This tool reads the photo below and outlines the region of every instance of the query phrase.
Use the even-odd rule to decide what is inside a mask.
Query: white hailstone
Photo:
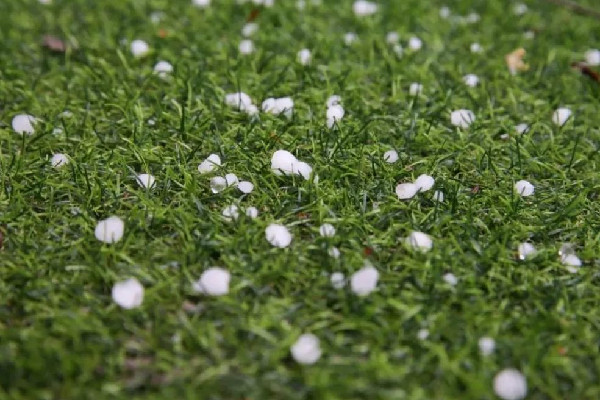
[[[156,120],[151,118],[147,120],[148,125],[151,126],[155,126],[156,124]]]
[[[322,237],[331,237],[335,236],[336,231],[335,227],[331,224],[327,223],[320,225],[319,232]]]
[[[446,6],[442,6],[439,11],[439,16],[444,19],[448,18],[451,14],[451,10]]]
[[[342,106],[338,104],[334,104],[336,105],[333,105],[328,108],[326,113],[327,123],[328,128],[332,128],[336,122],[340,121],[343,117],[345,113],[345,112]]]
[[[433,195],[433,199],[438,202],[443,202],[444,200],[444,193],[441,191],[434,191]]]
[[[290,352],[295,361],[301,364],[308,365],[316,363],[321,356],[322,352],[320,348],[320,341],[314,334],[303,334],[298,339],[291,347]]]
[[[279,224],[270,224],[265,231],[265,235],[267,240],[272,246],[282,248],[288,247],[291,243],[292,239],[292,236],[288,229],[284,226]]]
[[[299,0],[296,2],[296,6],[298,10],[303,11],[305,9],[306,5],[306,4],[305,0]]]
[[[336,272],[331,274],[330,279],[331,284],[334,288],[335,289],[342,289],[345,285],[345,275],[340,272]]]
[[[124,309],[132,309],[138,307],[142,304],[144,295],[144,288],[136,278],[129,278],[127,280],[115,283],[112,289],[112,297],[114,302]]]
[[[67,110],[64,111],[59,114],[60,119],[61,118],[65,118],[65,119],[73,117],[73,113],[71,111]]]
[[[413,83],[411,83],[409,87],[409,95],[413,96],[417,96],[418,95],[422,92],[423,88],[423,85],[419,83],[415,82]]]
[[[399,158],[398,154],[396,150],[389,150],[385,152],[383,157],[384,161],[391,164],[397,162]]]
[[[198,171],[202,174],[210,173],[211,172],[219,166],[221,165],[221,160],[218,154],[210,154],[203,162],[199,164],[198,169]]]
[[[341,254],[339,249],[336,247],[332,247],[328,249],[328,255],[333,258],[336,259],[338,259],[339,258]]]
[[[365,296],[369,294],[376,289],[377,283],[379,277],[379,273],[374,267],[370,266],[366,266],[352,274],[350,282],[351,289],[356,295],[361,296]]]
[[[352,32],[347,32],[349,33],[345,33],[344,37],[344,41],[345,45],[349,46],[351,45],[358,40],[358,37],[356,33]]]
[[[237,109],[241,111],[246,111],[253,103],[251,98],[246,93],[242,92],[238,92],[236,93],[230,93],[225,95],[225,103],[229,106],[233,108]]]
[[[465,129],[469,127],[475,120],[475,116],[473,112],[467,109],[459,109],[451,112],[450,119],[452,125]]]
[[[527,385],[526,380],[523,374],[517,370],[512,368],[508,368],[499,372],[494,378],[494,384],[493,382],[494,391],[498,397],[504,400],[519,400],[525,398],[527,391]]]
[[[153,188],[155,184],[155,178],[152,174],[139,174],[136,176],[136,180],[139,186],[143,188]]]
[[[353,11],[355,15],[360,17],[372,15],[376,13],[378,9],[378,5],[372,2],[364,0],[358,0],[353,3]]]
[[[427,252],[431,249],[433,245],[433,241],[430,236],[422,232],[417,231],[413,231],[406,239],[406,243],[410,246],[415,249],[423,252]]]
[[[408,45],[409,48],[414,51],[419,50],[422,48],[423,43],[421,39],[415,36],[409,38]]]
[[[223,215],[224,219],[228,221],[237,220],[239,216],[239,208],[235,205],[230,205],[226,207],[225,207],[222,212],[222,217]]]
[[[523,33],[523,37],[528,40],[534,39],[535,35],[535,32],[531,30],[529,30]]]
[[[52,0],[39,0],[39,3],[42,4],[47,5],[52,3]]]
[[[257,208],[251,206],[246,209],[246,216],[250,217],[248,218],[254,219],[258,217],[258,213],[259,213]]]
[[[399,42],[399,35],[397,32],[393,31],[392,32],[388,32],[386,36],[386,42],[391,45],[395,44]]]
[[[555,110],[552,116],[552,122],[558,126],[562,126],[568,121],[572,114],[571,110],[567,108],[557,108],[559,109]]]
[[[479,77],[477,75],[473,74],[468,74],[463,77],[463,81],[466,85],[470,87],[474,87],[478,85],[479,81]]]
[[[596,49],[591,49],[587,51],[586,51],[584,56],[585,56],[586,63],[591,66],[599,66],[600,64],[600,50]]]
[[[235,174],[231,173],[225,175],[225,178],[227,186],[237,186],[239,182],[238,178]]]
[[[563,265],[567,266],[567,270],[572,273],[576,273],[582,265],[582,261],[580,259],[576,254],[573,245],[566,243],[561,246],[559,250],[559,254],[561,262]]]
[[[251,193],[254,189],[254,185],[251,182],[247,181],[240,181],[237,186],[239,190],[243,193],[247,194]]]
[[[396,55],[398,58],[402,58],[404,52],[402,46],[399,44],[395,44],[393,47],[393,51]]]
[[[302,65],[306,65],[310,64],[311,60],[311,52],[309,49],[303,48],[305,49],[301,49],[297,54],[297,56],[298,62]]]
[[[527,13],[528,9],[527,5],[523,3],[518,3],[513,6],[513,10],[514,14],[519,15],[519,16],[524,14]]]
[[[210,186],[212,193],[217,193],[221,192],[227,188],[227,181],[224,177],[219,176],[211,178],[210,182]]]
[[[302,175],[307,180],[309,179],[312,173],[312,167],[308,164],[297,159],[294,155],[287,151],[283,150],[278,150],[273,155],[271,161],[271,170],[277,175],[293,175],[291,174]]]
[[[104,220],[99,221],[96,226],[95,231],[95,235],[96,239],[105,243],[114,243],[119,241],[122,239],[124,232],[124,221],[118,217],[112,216]]]
[[[65,154],[61,153],[57,153],[53,155],[51,159],[51,163],[52,167],[57,168],[63,167],[69,163],[69,159],[68,158]]]
[[[527,242],[523,242],[518,245],[518,249],[519,257],[520,260],[525,260],[532,257],[536,255],[536,249],[532,244]]]
[[[193,283],[193,288],[196,292],[211,296],[220,296],[228,294],[230,281],[231,277],[229,272],[225,269],[218,267],[210,267],[202,273],[199,280]]]
[[[241,32],[244,37],[249,37],[253,35],[258,29],[258,24],[256,23],[251,22],[244,25]]]
[[[470,51],[473,53],[481,53],[483,50],[482,46],[479,43],[475,42],[470,45]]]
[[[61,128],[54,128],[52,132],[53,135],[59,135],[63,133],[63,129]]]
[[[426,340],[429,336],[429,330],[425,329],[420,329],[417,334],[417,338],[420,340]]]
[[[146,55],[149,51],[150,50],[149,46],[145,41],[138,39],[131,41],[130,47],[131,53],[136,57],[142,57]]]
[[[526,197],[533,195],[535,190],[534,186],[529,182],[525,180],[520,180],[515,183],[514,187],[516,192],[521,196]]]
[[[515,131],[516,129],[517,133],[522,134],[526,133],[529,129],[530,128],[528,124],[524,123],[521,123],[515,126]]]
[[[326,104],[327,108],[330,108],[336,105],[341,105],[341,96],[337,95],[332,95],[327,99]]]
[[[293,113],[294,106],[294,102],[292,98],[288,97],[284,97],[282,98],[268,98],[264,100],[261,106],[263,111],[271,114],[278,115],[283,113],[286,117],[291,118]]]
[[[415,196],[418,191],[419,191],[419,187],[413,183],[404,183],[397,185],[395,191],[399,199],[403,200],[408,199],[410,199]]]
[[[153,24],[157,24],[161,22],[161,21],[164,17],[164,13],[160,12],[161,11],[157,11],[150,14],[150,19]]]
[[[480,20],[481,19],[479,14],[475,12],[471,12],[470,15],[469,13],[465,19],[465,22],[473,24],[479,22]]]
[[[490,355],[494,352],[495,348],[495,341],[493,338],[487,337],[481,337],[478,342],[478,345],[480,353],[484,356],[486,356]]]
[[[248,39],[243,39],[245,40],[240,41],[238,48],[240,53],[243,55],[247,55],[252,53],[254,50],[254,45],[252,41]]]
[[[425,192],[431,189],[433,186],[435,182],[434,178],[430,176],[425,174],[420,174],[414,182],[420,192]]]
[[[211,0],[192,0],[192,4],[197,7],[200,8],[206,8],[206,7],[210,6]]]
[[[34,125],[36,122],[36,118],[31,115],[25,114],[20,114],[13,117],[12,122],[12,127],[15,132],[21,134],[31,135],[35,132]]]
[[[166,61],[158,61],[154,67],[154,73],[155,73],[161,77],[165,78],[169,74],[173,72],[173,68],[172,64]]]
[[[451,273],[447,273],[443,275],[443,279],[445,282],[451,286],[456,286],[458,282],[458,278],[453,274]]]

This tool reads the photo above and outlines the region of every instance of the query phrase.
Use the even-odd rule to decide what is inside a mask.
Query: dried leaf
[[[571,64],[571,67],[575,69],[580,71],[583,75],[587,76],[595,81],[600,83],[600,74],[597,72],[591,69],[586,63],[580,62],[575,62]]]
[[[260,10],[256,8],[254,8],[249,15],[247,19],[247,22],[251,22],[255,20],[259,15],[260,14]]]
[[[524,63],[523,59],[526,53],[526,50],[522,48],[518,48],[505,56],[505,60],[511,74],[515,74],[521,71],[525,71],[529,69],[528,65]]]

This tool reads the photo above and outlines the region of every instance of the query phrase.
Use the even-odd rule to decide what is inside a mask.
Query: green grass
[[[530,399],[596,399],[600,397],[600,304],[598,251],[600,244],[599,85],[569,68],[588,48],[599,47],[598,23],[540,1],[528,1],[530,13],[515,18],[508,1],[448,1],[454,14],[481,13],[481,23],[465,26],[437,17],[441,2],[380,0],[380,12],[372,18],[355,19],[349,1],[333,1],[298,12],[293,1],[277,0],[274,8],[261,9],[253,56],[238,57],[239,33],[253,5],[214,0],[209,10],[195,10],[187,0],[56,0],[46,7],[33,0],[0,1],[0,231],[4,237],[0,260],[0,398],[13,399],[193,398],[209,399],[493,399],[492,376],[505,367],[517,367],[527,377]],[[262,114],[256,122],[222,104],[225,92],[246,91],[258,105],[267,97],[293,96],[296,105],[293,119]],[[232,172],[256,185],[254,193],[243,196],[235,189],[212,195],[208,177],[198,174],[197,165],[212,152],[222,155],[222,173]],[[339,270],[349,276],[367,259],[381,272],[377,291],[364,298],[331,288],[328,275]],[[283,147],[313,166],[320,179],[317,185],[296,177],[276,177],[270,170],[270,156]],[[210,299],[193,293],[191,285],[209,265],[227,268],[233,276],[229,295]],[[147,288],[142,308],[125,311],[110,299],[113,283],[134,276]],[[394,195],[394,187],[423,173],[431,174],[446,197],[443,204],[432,201],[433,190],[403,202]],[[288,348],[305,331],[320,337],[323,356],[316,365],[303,367],[293,361]],[[116,214],[125,220],[125,238],[114,245],[103,245],[93,237],[96,221]],[[412,33],[424,39],[424,49],[398,59],[385,41],[386,32],[397,29],[404,45]],[[295,237],[289,249],[275,249],[265,240],[264,230],[272,222],[286,223]],[[335,131],[325,128],[325,101],[331,94],[341,94],[346,115]],[[575,244],[585,267],[573,275],[560,263],[557,251],[563,241]],[[224,223],[221,209],[233,203],[260,208],[259,219]],[[400,240],[415,229],[434,237],[434,249],[426,255],[409,250]],[[511,77],[504,63],[504,54],[525,46],[531,70]],[[39,44],[44,33],[78,41],[80,49],[52,55]],[[13,115],[26,112],[41,119],[33,136],[19,136],[10,126]],[[478,119],[468,130],[451,127],[449,112],[460,107],[473,110]],[[121,40],[146,39],[153,53],[135,60]],[[561,129],[551,124],[551,113],[559,106],[570,106],[575,117]],[[540,250],[534,260],[518,261],[515,248],[528,239]],[[152,75],[153,64],[163,58],[176,67],[168,82]],[[158,178],[153,191],[138,189],[132,174],[148,171]],[[535,184],[535,196],[520,199],[513,191],[513,183],[524,178]],[[481,336],[495,337],[498,350],[482,358],[476,344]],[[313,51],[313,65],[304,68],[296,62],[296,52],[306,46]],[[49,159],[56,151],[68,154],[72,162],[62,169],[51,168]],[[334,223],[338,232],[334,238],[320,238],[317,227],[324,222]],[[466,72],[480,75],[481,85],[467,89],[460,79]],[[383,162],[384,151],[396,147],[401,160],[392,166]],[[351,48],[343,45],[343,33],[355,30],[361,40]],[[416,80],[424,84],[424,96],[409,97],[407,87]],[[532,124],[530,133],[518,138],[512,131],[520,121]],[[453,272],[460,280],[453,289],[441,280],[444,273]],[[148,18],[153,11],[165,12],[162,22],[153,25]],[[469,44],[480,41],[484,54],[470,54]],[[334,244],[343,253],[337,261],[326,252]],[[431,331],[426,341],[416,339],[421,328]],[[530,28],[538,32],[532,41],[522,36]]]

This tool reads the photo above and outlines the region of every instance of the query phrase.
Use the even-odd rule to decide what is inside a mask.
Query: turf
[[[569,67],[600,40],[597,22],[540,1],[529,1],[529,13],[516,18],[508,1],[449,1],[453,15],[481,14],[481,21],[471,25],[440,19],[438,1],[381,1],[378,15],[360,20],[353,15],[350,1],[311,3],[300,13],[293,1],[276,1],[274,8],[258,8],[254,55],[239,56],[240,30],[255,6],[215,0],[208,10],[194,9],[188,0],[55,0],[48,6],[33,0],[0,1],[0,302],[0,398],[13,399],[193,398],[198,399],[493,399],[493,376],[506,366],[520,369],[528,380],[528,399],[596,399],[600,397],[600,298],[598,268],[600,209],[598,84]],[[257,121],[224,105],[225,92],[246,91],[258,105],[267,97],[293,96],[296,106],[292,120],[262,113]],[[224,159],[220,173],[232,172],[256,185],[255,191],[247,196],[232,188],[215,195],[196,166],[212,152]],[[381,273],[377,290],[365,298],[331,287],[329,274],[340,271],[349,276],[367,260]],[[268,160],[276,149],[287,149],[314,167],[319,183],[272,174]],[[211,265],[227,268],[232,274],[230,294],[212,299],[193,292],[191,282]],[[110,299],[113,283],[135,276],[146,288],[143,306],[124,311]],[[433,201],[433,190],[408,201],[398,201],[393,188],[424,173],[436,177],[435,189],[446,193],[443,204]],[[319,337],[324,356],[313,366],[300,366],[290,356],[290,345],[306,331]],[[123,241],[105,246],[93,236],[97,221],[116,214],[126,221]],[[397,57],[385,40],[386,32],[398,30],[403,45],[412,33],[424,39],[424,49]],[[265,227],[272,222],[287,224],[294,237],[289,249],[273,248],[265,239]],[[347,114],[334,130],[325,127],[325,101],[331,94],[340,94]],[[562,265],[556,251],[564,241],[575,244],[584,266],[574,275]],[[513,76],[508,73],[503,55],[522,45],[531,70]],[[425,254],[413,251],[401,242],[413,230],[427,232],[434,240],[433,250]],[[259,218],[225,222],[220,212],[231,203],[259,208]],[[12,116],[26,112],[40,119],[33,136],[20,136],[11,129]],[[54,34],[79,45],[56,55],[40,45],[43,34]],[[478,120],[467,130],[451,126],[449,113],[458,108],[472,109]],[[561,129],[551,123],[552,111],[561,105],[573,109],[573,118]],[[124,41],[146,39],[153,52],[136,60]],[[152,66],[162,58],[176,67],[168,81],[152,75]],[[158,178],[155,190],[139,189],[133,173],[150,172]],[[515,248],[525,240],[538,247],[537,257],[519,262]],[[484,335],[496,339],[496,352],[487,357],[480,356],[476,342]],[[536,185],[533,197],[516,196],[512,185],[522,178]],[[71,161],[65,168],[53,169],[49,160],[55,152],[67,153]],[[297,50],[311,48],[313,63],[305,67],[296,63]],[[325,221],[337,226],[334,238],[320,238],[317,228]],[[468,89],[461,81],[466,72],[480,75],[480,86]],[[383,162],[383,152],[396,148],[401,158],[395,165]],[[421,82],[425,88],[419,98],[408,95],[410,82]],[[355,30],[360,40],[352,46],[343,45],[343,34]],[[519,122],[531,123],[531,131],[521,136],[513,132]],[[441,277],[450,271],[460,279],[452,288]],[[477,40],[484,48],[483,54],[471,54],[468,46]],[[333,245],[341,249],[339,260],[327,255]],[[150,14],[163,11],[162,22],[151,23]],[[420,329],[430,330],[426,341],[416,338]]]

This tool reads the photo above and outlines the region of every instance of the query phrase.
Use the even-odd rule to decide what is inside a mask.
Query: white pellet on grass
[[[301,335],[291,347],[290,350],[292,356],[296,362],[305,365],[311,365],[317,362],[321,356],[322,352],[320,346],[320,340],[314,335],[310,333]]]
[[[246,209],[246,216],[247,216],[252,219],[254,219],[258,217],[259,212],[257,208],[252,206]]]
[[[342,289],[345,285],[346,282],[344,274],[340,272],[336,272],[331,274],[330,279],[331,285],[332,285],[334,289]]]
[[[241,32],[244,37],[248,37],[252,36],[255,32],[257,32],[259,27],[257,23],[249,22],[251,23],[246,23],[243,27]]]
[[[251,40],[247,39],[243,39],[245,40],[240,41],[238,48],[240,54],[244,55],[248,55],[254,52],[254,44]]]
[[[479,43],[475,42],[470,45],[470,51],[473,53],[481,53],[483,50],[482,46]]]
[[[144,41],[139,39],[136,39],[131,42],[130,46],[130,50],[134,57],[142,57],[149,53],[150,49],[149,45]]]
[[[395,53],[398,58],[402,58],[403,54],[404,54],[403,47],[399,44],[395,44],[392,49],[394,53]]]
[[[529,182],[525,180],[520,180],[515,183],[514,188],[517,193],[521,196],[523,197],[527,197],[533,195],[535,190],[534,186]]]
[[[398,43],[400,38],[398,33],[394,31],[390,32],[389,31],[386,35],[386,42],[391,45]]]
[[[403,200],[410,199],[416,195],[419,190],[419,187],[413,183],[404,183],[397,185],[395,191],[399,199]]]
[[[421,93],[423,89],[423,85],[419,83],[415,82],[413,83],[411,83],[409,87],[409,95],[412,96],[417,96]]]
[[[339,249],[336,247],[332,247],[328,249],[328,255],[333,258],[336,259],[338,259],[339,258],[341,254]]]
[[[32,135],[35,131],[34,125],[36,122],[36,118],[31,115],[25,114],[20,114],[13,117],[12,122],[12,127],[15,132],[22,135]]]
[[[206,8],[210,6],[211,0],[192,0],[192,4],[197,7],[200,8]]]
[[[247,194],[251,193],[254,189],[254,184],[248,181],[242,181],[238,183],[237,188],[243,193]]]
[[[377,4],[370,1],[362,0],[358,0],[353,3],[353,11],[355,15],[360,17],[373,15],[377,12],[378,8]]]
[[[574,246],[568,243],[564,243],[560,248],[558,254],[559,254],[561,263],[566,266],[568,271],[572,273],[576,273],[582,265],[582,261],[580,259],[576,254]]]
[[[272,246],[280,248],[284,248],[290,245],[292,240],[292,236],[288,229],[284,226],[279,224],[270,224],[265,231],[265,236],[267,240]]]
[[[352,32],[349,32],[344,34],[344,38],[343,38],[345,46],[350,46],[358,40],[358,37],[356,33]]]
[[[451,124],[458,127],[465,129],[469,127],[476,119],[474,114],[471,110],[465,109],[459,109],[451,112],[450,119]]]
[[[144,174],[138,174],[136,177],[136,181],[140,187],[148,189],[149,188],[153,188],[156,180],[154,176],[150,174],[142,173]]]
[[[431,249],[433,245],[433,241],[430,236],[422,232],[417,231],[413,231],[406,239],[406,243],[411,247],[416,250],[423,252],[427,252]]]
[[[466,16],[464,20],[466,23],[473,24],[479,22],[481,18],[479,14],[475,12],[471,12]]]
[[[370,266],[365,266],[356,272],[351,276],[350,283],[351,288],[352,292],[359,296],[363,297],[368,295],[376,289],[377,284],[379,276],[378,271],[374,267]]]
[[[271,170],[277,175],[302,175],[307,180],[309,179],[312,173],[312,167],[306,163],[298,160],[293,154],[285,150],[277,150],[273,155],[271,161]]]
[[[239,210],[238,206],[234,205],[229,205],[223,209],[222,214],[223,217],[226,221],[230,221],[237,220],[239,216]]]
[[[559,109],[555,110],[552,116],[552,122],[557,125],[559,126],[563,126],[570,118],[572,114],[571,110],[567,108],[557,108]]]
[[[310,50],[305,48],[306,49],[301,49],[297,54],[297,58],[298,62],[302,65],[306,65],[310,64],[312,56]]]
[[[417,177],[413,184],[417,186],[419,192],[425,192],[430,190],[433,186],[435,182],[434,178],[430,176],[425,174],[422,174]]]
[[[536,249],[532,244],[527,242],[523,242],[518,245],[518,249],[519,257],[520,260],[526,260],[526,259],[534,257],[536,254]]]
[[[225,177],[226,183],[228,187],[233,186],[237,186],[239,182],[239,181],[238,177],[234,174],[233,173],[229,173],[225,175]]]
[[[150,20],[153,24],[157,24],[161,22],[162,21],[164,17],[164,13],[159,11],[155,11],[150,14]]]
[[[327,223],[320,225],[319,232],[322,237],[331,237],[335,236],[336,231],[335,227],[331,224]]]
[[[527,5],[523,3],[518,3],[513,6],[513,12],[514,14],[519,16],[524,14],[527,13],[528,9]]]
[[[527,384],[524,375],[518,370],[511,368],[506,368],[495,375],[493,385],[494,391],[498,397],[504,400],[519,400],[525,398],[527,391]]]
[[[530,127],[528,124],[524,123],[521,123],[515,126],[515,128],[516,132],[522,135],[528,131]]]
[[[336,104],[329,107],[328,108],[326,113],[327,125],[329,129],[333,128],[333,126],[343,118],[345,114],[345,110],[344,109],[341,105],[337,104]]]
[[[221,160],[218,154],[210,154],[203,162],[199,164],[198,169],[198,170],[201,174],[205,174],[209,173],[213,171],[218,167],[221,166]]]
[[[341,105],[341,96],[337,95],[330,95],[326,101],[326,104],[327,108],[333,107],[333,106],[337,105]]]
[[[125,309],[132,309],[141,306],[144,296],[144,288],[136,278],[129,278],[127,280],[115,283],[112,289],[112,297],[114,302],[121,307]]]
[[[255,116],[258,112],[258,108],[253,104],[252,100],[246,93],[242,92],[238,92],[236,93],[229,93],[225,95],[225,103],[229,106],[238,110],[246,113],[251,116]]]
[[[414,36],[410,38],[409,37],[408,46],[411,50],[416,51],[421,49],[423,45],[423,43],[421,39],[415,36]]]
[[[529,31],[525,31],[523,34],[524,39],[531,40],[535,38],[535,32],[531,30],[527,30]]]
[[[479,83],[479,78],[477,75],[473,74],[468,74],[463,77],[463,81],[466,85],[470,87],[474,87],[478,85]]]
[[[443,275],[443,279],[448,285],[452,286],[456,286],[458,283],[458,279],[454,274],[450,273],[447,273]]]
[[[211,178],[210,182],[210,186],[212,193],[219,193],[226,189],[227,187],[227,181],[224,177],[219,176]]]
[[[444,19],[446,19],[451,16],[451,11],[449,7],[445,6],[442,6],[439,11],[439,16]]]
[[[440,203],[444,201],[444,193],[441,191],[434,191],[433,195],[433,199],[438,202],[440,202]]]
[[[155,64],[154,69],[154,73],[155,73],[162,78],[166,77],[173,72],[173,68],[172,64],[166,61],[160,61]]]
[[[429,336],[429,330],[425,329],[420,329],[417,333],[417,338],[422,341],[426,340]]]
[[[493,338],[487,337],[481,337],[478,342],[478,346],[479,348],[480,354],[484,356],[488,356],[492,354],[494,352],[495,348],[495,341]]]
[[[51,159],[51,163],[52,167],[56,168],[60,168],[68,164],[69,163],[69,159],[68,158],[65,154],[61,153],[57,153],[53,155]]]
[[[599,66],[600,64],[600,50],[596,49],[591,49],[587,51],[586,51],[584,55],[586,63],[591,66]]]
[[[231,277],[229,272],[225,269],[218,267],[210,267],[202,273],[199,280],[193,283],[193,288],[196,292],[211,296],[222,296],[229,293],[229,286]]]
[[[385,162],[392,164],[398,161],[399,157],[399,156],[396,150],[389,150],[384,153],[383,158]]]
[[[268,98],[264,100],[261,106],[263,112],[272,113],[270,114],[277,115],[284,114],[287,118],[291,118],[293,114],[294,104],[294,100],[290,97],[283,97],[281,98]]]
[[[117,242],[121,240],[124,234],[124,221],[118,217],[112,216],[104,220],[98,222],[95,228],[95,235],[96,239],[102,242],[110,244]]]

